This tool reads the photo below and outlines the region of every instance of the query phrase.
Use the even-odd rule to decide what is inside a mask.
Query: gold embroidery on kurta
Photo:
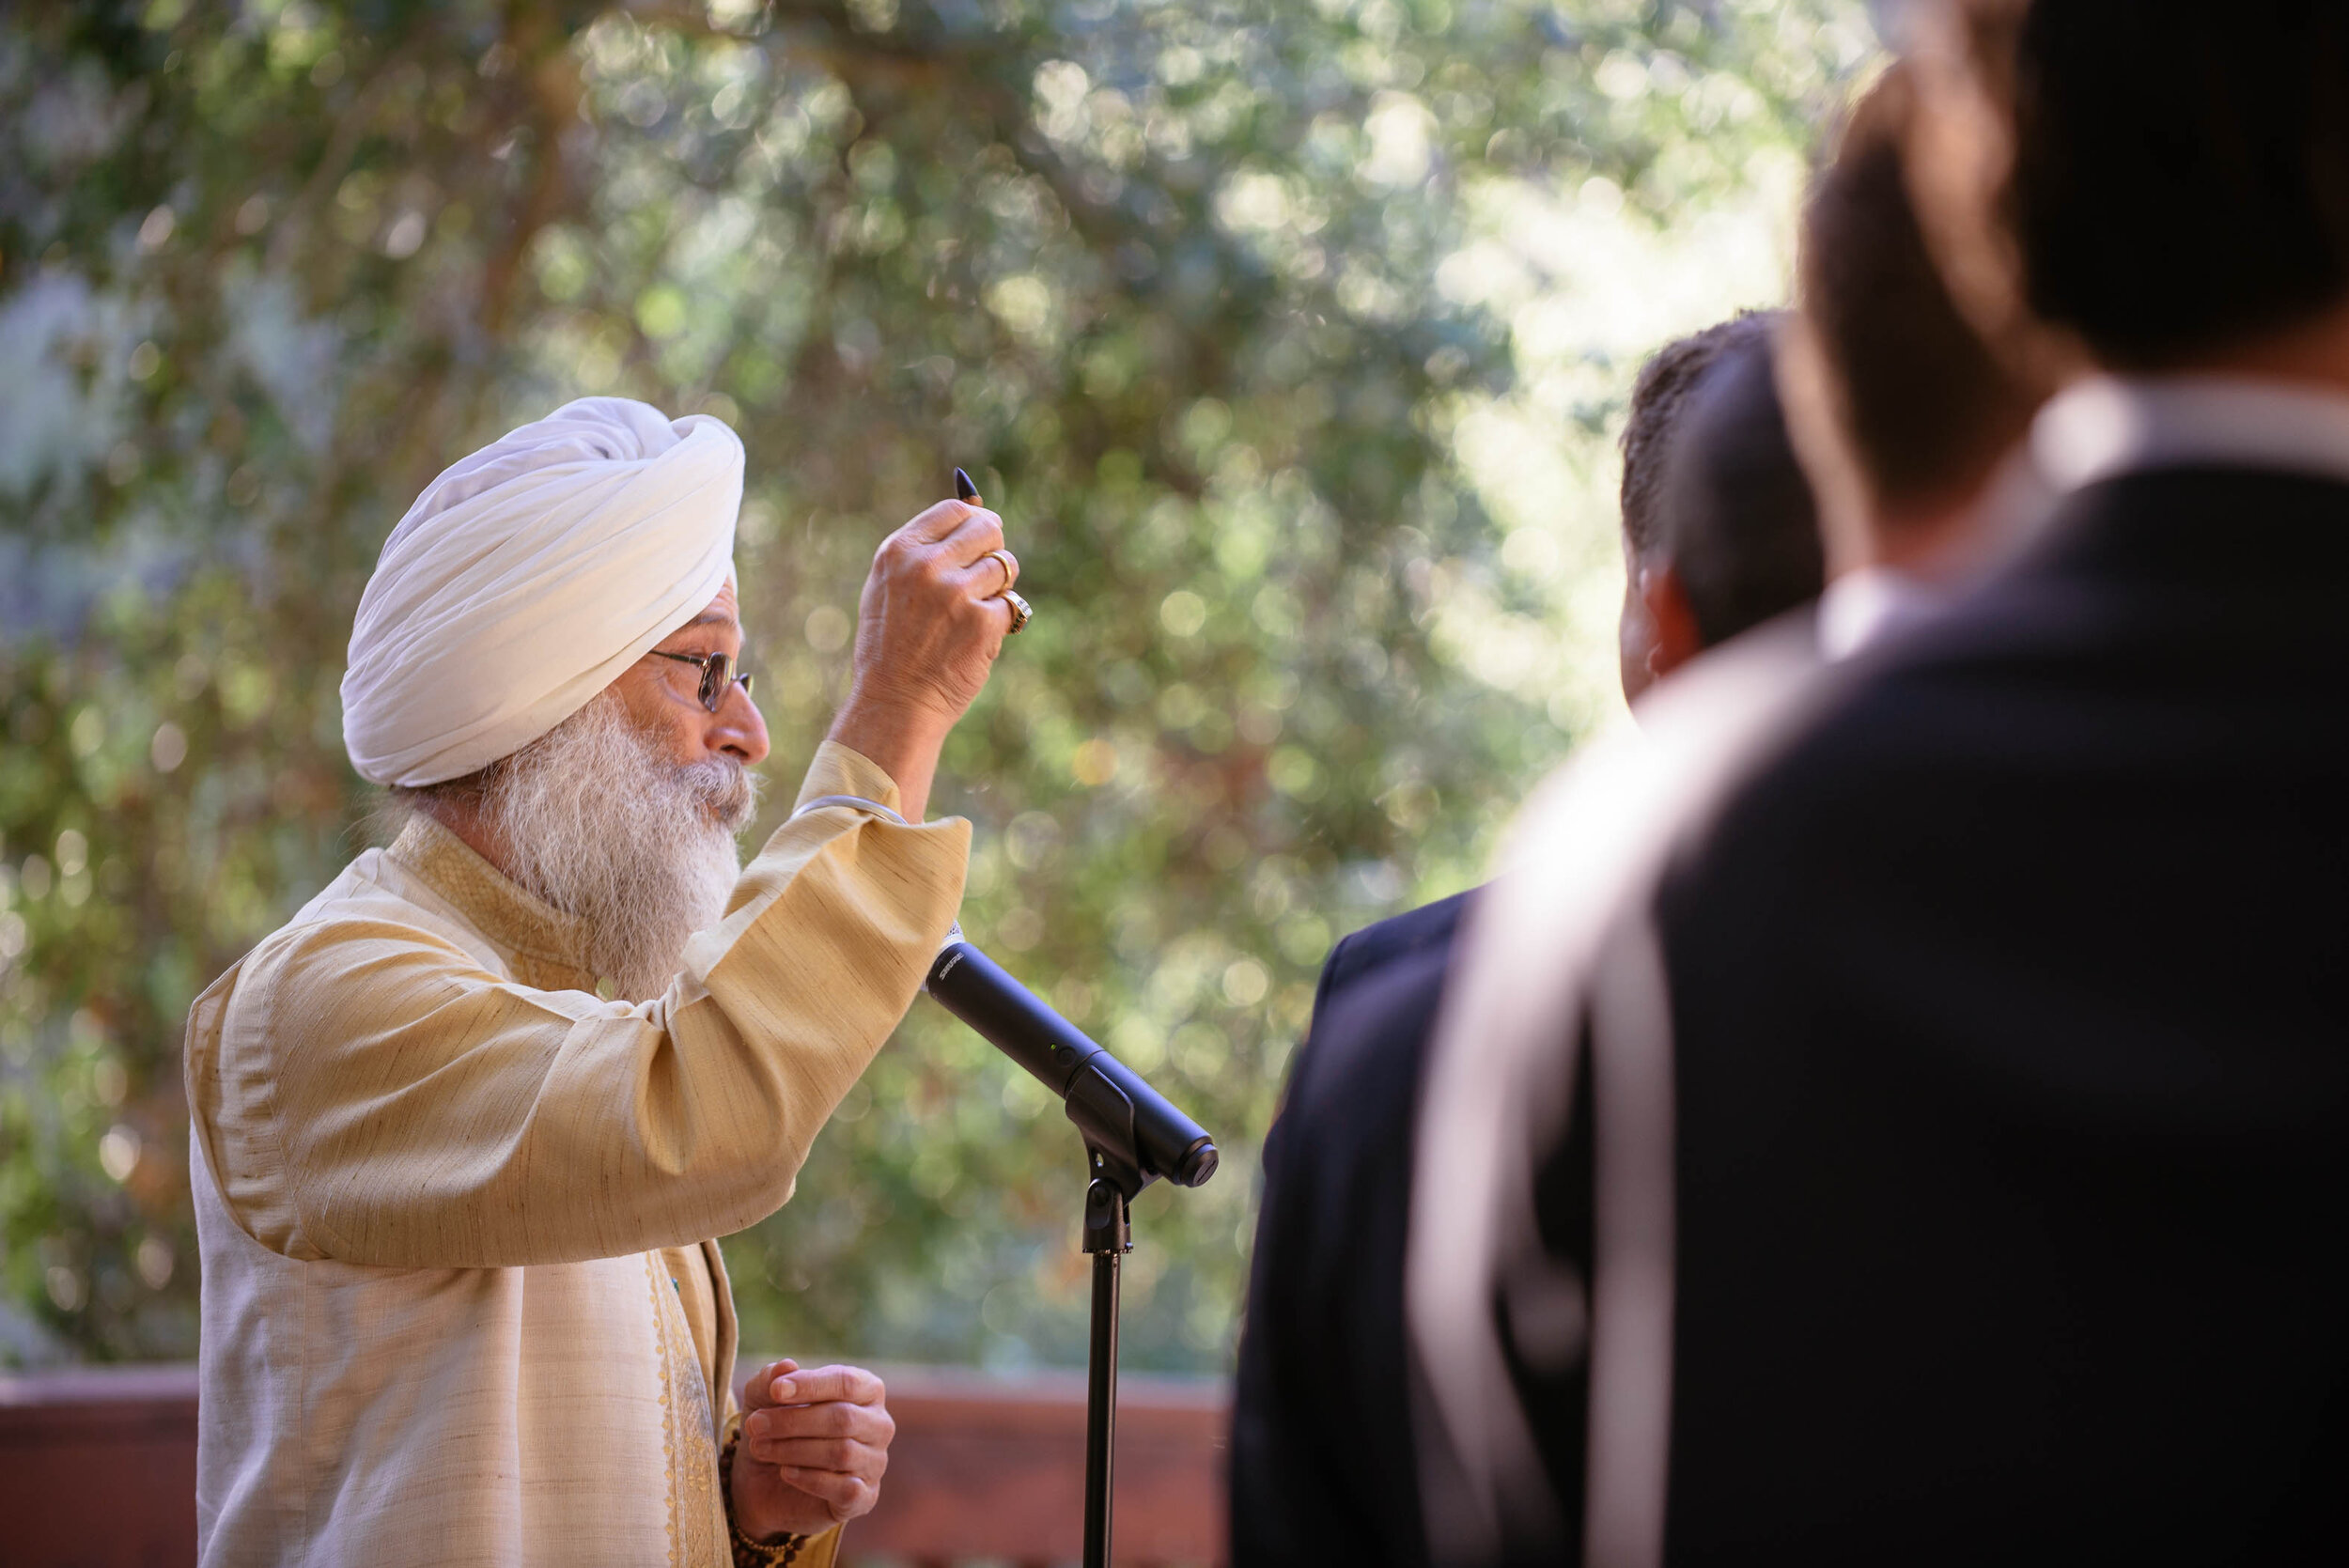
[[[669,1500],[669,1529],[672,1562],[705,1568],[725,1561],[724,1512],[717,1488],[716,1423],[706,1378],[674,1280],[668,1277],[657,1252],[645,1259],[653,1281],[655,1318],[662,1373],[661,1405]]]
[[[680,1568],[678,1502],[677,1421],[672,1391],[673,1376],[667,1318],[661,1285],[665,1282],[656,1255],[648,1253],[644,1256],[652,1300],[661,1416],[668,1556],[671,1568]]]

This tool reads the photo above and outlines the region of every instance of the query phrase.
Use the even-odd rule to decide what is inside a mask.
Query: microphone
[[[1186,1188],[1203,1186],[1218,1169],[1220,1155],[1206,1132],[963,938],[958,925],[952,930],[929,970],[925,987],[943,1007],[1019,1063],[1058,1096],[1089,1145],[1137,1172],[1143,1184],[1159,1175]]]

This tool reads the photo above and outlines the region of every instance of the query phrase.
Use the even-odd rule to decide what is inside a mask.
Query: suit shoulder
[[[2049,781],[2084,778],[2109,770],[2116,722],[2111,694],[2127,687],[2140,630],[2125,605],[2130,590],[2076,567],[2077,541],[2067,540],[1970,590],[1932,621],[1866,650],[1826,673],[1779,732],[1744,757],[1710,804],[1680,826],[1662,888],[1670,904],[1736,882],[1796,902],[1812,893],[1882,896],[1912,887],[1927,864],[1965,873],[1968,857],[2029,839]]]
[[[1464,909],[1481,889],[1470,889],[1376,923],[1347,935],[1334,945],[1324,966],[1322,990],[1325,1000],[1334,995],[1337,989],[1397,959],[1429,948],[1450,945]]]
[[[1332,998],[1323,1016],[1315,1020],[1314,1051],[1300,1064],[1283,1113],[1303,1112],[1308,1117],[1332,1112],[1342,1121],[1352,1121],[1373,1104],[1408,1106],[1413,1101],[1449,969],[1449,948],[1437,945],[1401,954]]]

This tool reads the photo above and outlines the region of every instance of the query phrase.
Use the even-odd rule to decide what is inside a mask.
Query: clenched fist
[[[755,1539],[820,1532],[870,1511],[877,1499],[895,1426],[886,1408],[883,1381],[865,1369],[837,1365],[803,1371],[787,1358],[764,1366],[750,1379],[745,1391],[745,1414],[731,1472],[731,1511],[738,1528]]]

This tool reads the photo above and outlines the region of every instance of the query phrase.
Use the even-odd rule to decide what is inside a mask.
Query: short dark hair
[[[1700,379],[1671,444],[1663,500],[1664,545],[1682,585],[1703,646],[1711,646],[1816,598],[1824,586],[1824,554],[1812,491],[1792,448],[1775,379],[1773,345],[1766,334],[1754,340],[1739,341],[1719,355]]]
[[[1961,500],[1978,490],[2005,453],[2022,437],[2044,394],[2010,371],[1962,317],[1945,286],[1910,200],[1905,154],[1919,103],[1910,67],[1896,62],[1856,105],[1803,212],[1798,270],[1801,310],[1824,358],[1830,399],[1882,524]]]
[[[2307,319],[2349,296],[2349,8],[2337,0],[2241,0],[2217,12],[2203,0],[1961,0],[1978,77],[2011,114],[2016,155],[2006,206],[2020,257],[2025,302],[2040,318],[2076,331],[2101,361],[2123,369],[2161,369]]]
[[[1646,361],[1635,380],[1621,444],[1623,469],[1619,500],[1624,532],[1635,554],[1645,554],[1664,544],[1661,507],[1671,438],[1697,384],[1724,350],[1742,344],[1766,342],[1779,318],[1774,314],[1749,311],[1670,343]]]

